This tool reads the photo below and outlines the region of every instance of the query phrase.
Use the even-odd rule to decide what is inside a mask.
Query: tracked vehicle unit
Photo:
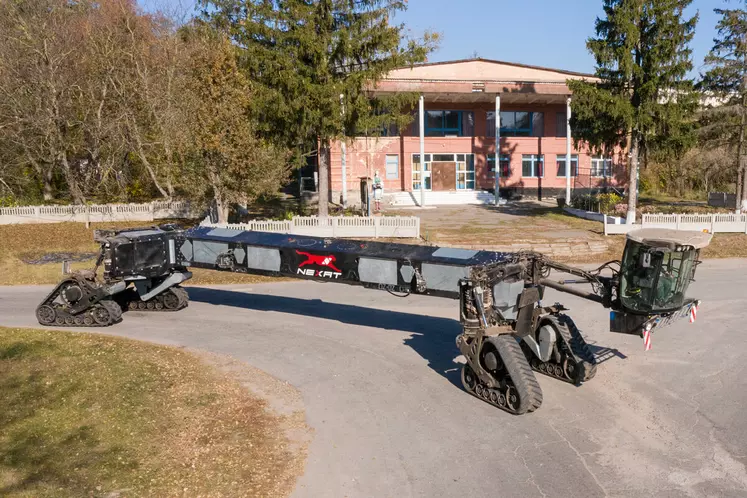
[[[555,262],[535,252],[511,253],[299,236],[208,227],[198,227],[185,232],[172,224],[159,227],[117,231],[97,231],[94,236],[102,248],[94,270],[71,274],[64,278],[37,308],[37,319],[44,326],[108,326],[121,320],[122,310],[176,311],[187,306],[187,294],[179,285],[191,277],[190,267],[359,285],[399,293],[432,295],[458,299],[462,331],[455,340],[466,361],[461,373],[464,388],[473,395],[510,413],[519,414],[535,411],[542,403],[542,394],[533,371],[577,385],[595,376],[597,361],[562,304],[542,305],[545,287],[590,299],[610,309],[610,331],[650,337],[652,331],[678,318],[693,315],[700,301],[686,297],[687,288],[695,273],[700,249],[710,243],[711,234],[670,230],[644,229],[629,233],[622,260],[610,262],[590,271]],[[562,280],[551,278],[551,272],[576,277]],[[592,291],[580,290],[575,284],[587,284]]]

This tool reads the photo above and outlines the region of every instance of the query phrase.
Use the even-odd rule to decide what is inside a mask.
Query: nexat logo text
[[[336,258],[332,255],[314,255],[309,253],[296,250],[296,253],[307,258],[298,265],[297,274],[313,277],[336,279],[340,277],[342,273],[335,265]],[[314,269],[312,268],[303,268],[309,265],[326,268],[329,270]]]

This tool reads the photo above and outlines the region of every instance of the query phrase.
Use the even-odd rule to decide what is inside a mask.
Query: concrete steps
[[[493,204],[494,200],[494,195],[486,191],[449,191],[445,192],[431,191],[425,192],[425,206],[450,205],[483,204]],[[420,192],[397,192],[384,195],[384,201],[394,207],[408,207],[419,206],[421,196]]]
[[[575,258],[579,259],[605,253],[609,250],[609,246],[603,241],[581,241],[569,240],[567,241],[560,241],[524,242],[508,244],[457,244],[442,242],[435,243],[435,245],[442,247],[457,247],[466,249],[485,250],[504,252],[533,251],[539,252],[548,256],[561,258],[566,260]]]

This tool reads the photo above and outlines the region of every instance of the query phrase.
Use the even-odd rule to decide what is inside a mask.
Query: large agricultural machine
[[[646,228],[629,233],[622,260],[609,262],[591,271],[555,262],[536,252],[511,253],[314,237],[202,227],[185,231],[174,225],[156,227],[115,231],[95,231],[94,239],[102,245],[95,269],[68,274],[35,310],[40,325],[107,327],[121,320],[123,310],[178,311],[188,305],[188,295],[180,284],[191,277],[189,267],[359,285],[403,295],[420,294],[457,298],[462,329],[455,342],[466,360],[461,372],[464,388],[471,394],[510,413],[521,414],[536,410],[542,403],[542,393],[532,370],[576,385],[594,378],[597,366],[594,355],[562,304],[542,305],[546,286],[594,301],[610,309],[610,331],[643,336],[648,345],[651,332],[680,317],[693,316],[700,302],[685,295],[696,270],[700,250],[710,242],[711,234]],[[556,280],[550,273],[572,275],[574,279]]]

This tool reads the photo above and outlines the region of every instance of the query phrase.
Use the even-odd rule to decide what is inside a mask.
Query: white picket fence
[[[219,224],[203,221],[203,226],[236,230],[259,231],[324,237],[399,238],[418,238],[420,234],[420,219],[416,217],[391,216],[367,217],[356,216],[348,217],[332,217],[324,218],[295,216],[291,220],[279,221],[265,220],[253,221],[241,224]]]
[[[644,214],[640,224],[628,225],[620,225],[605,223],[605,234],[623,234],[638,228],[666,228],[693,231],[707,231],[711,233],[742,233],[747,234],[747,214],[725,213],[717,214]]]
[[[192,212],[189,202],[183,201],[175,201],[173,202],[155,202],[144,204],[73,205],[63,206],[30,206],[6,208],[0,208],[0,225],[18,224],[73,222],[145,221],[151,221],[168,218],[193,218],[200,214]]]

